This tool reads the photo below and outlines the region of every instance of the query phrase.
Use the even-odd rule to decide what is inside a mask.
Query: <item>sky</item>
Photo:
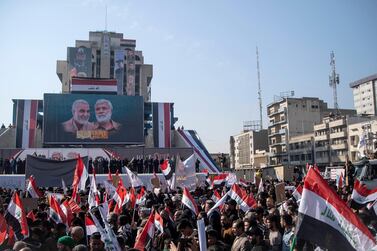
[[[66,47],[75,46],[75,40],[88,40],[90,31],[108,30],[123,33],[125,38],[136,39],[136,50],[142,50],[145,64],[153,64],[152,102],[175,102],[175,116],[179,119],[176,125],[195,130],[211,153],[229,152],[229,137],[241,133],[244,121],[259,120],[258,85],[256,61],[256,46],[259,51],[264,128],[267,128],[267,107],[281,92],[294,91],[296,97],[318,97],[333,107],[333,93],[328,83],[330,71],[330,52],[335,51],[336,69],[341,78],[338,88],[338,103],[341,108],[354,109],[353,96],[349,83],[377,73],[377,1],[371,0],[358,1],[340,0],[297,1],[207,0],[175,1],[171,0],[137,1],[86,0],[82,1],[29,1],[0,1],[0,87],[0,123],[7,125],[12,122],[12,99],[43,99],[43,93],[61,93],[61,84],[56,74],[56,60],[66,60]],[[107,29],[105,24],[107,6]]]

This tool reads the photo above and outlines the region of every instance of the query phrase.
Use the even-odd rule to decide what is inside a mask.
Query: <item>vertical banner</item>
[[[135,94],[135,52],[131,50],[129,50],[127,51],[126,60],[126,68],[127,66],[126,77],[127,75],[124,93],[125,94],[129,96],[134,96]]]
[[[69,76],[72,77],[92,77],[91,56],[91,50],[90,48],[80,47],[79,48],[73,47],[68,47],[67,50],[67,56],[68,66]]]
[[[16,148],[31,148],[36,147],[36,134],[37,122],[38,104],[39,100],[17,100],[16,109]]]
[[[119,95],[123,95],[123,87],[124,69],[124,51],[122,50],[115,50],[114,55],[114,76],[117,81],[117,94]]]
[[[171,103],[153,103],[152,106],[153,128],[154,146],[157,147],[164,148],[168,147],[167,148],[171,147],[171,139],[170,135],[171,129]]]

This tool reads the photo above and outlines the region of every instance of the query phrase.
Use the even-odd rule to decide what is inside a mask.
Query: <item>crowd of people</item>
[[[213,251],[222,251],[229,250],[233,251],[296,250],[322,250],[308,242],[295,238],[295,227],[297,222],[299,201],[292,194],[292,189],[285,189],[285,200],[278,205],[275,188],[278,180],[266,180],[259,184],[249,182],[240,184],[248,194],[252,194],[255,199],[255,205],[245,212],[235,200],[228,198],[224,206],[210,211],[215,204],[213,197],[214,193],[224,194],[230,189],[227,185],[222,185],[213,187],[208,185],[198,187],[190,193],[195,200],[199,210],[197,215],[182,203],[182,189],[162,191],[160,188],[145,192],[145,200],[142,204],[134,206],[129,203],[125,204],[119,212],[115,213],[111,198],[104,199],[107,195],[103,186],[99,185],[100,202],[106,201],[110,205],[106,219],[102,219],[97,207],[88,208],[88,192],[81,192],[80,209],[74,213],[74,217],[69,225],[55,222],[51,216],[48,198],[52,194],[65,194],[60,203],[69,200],[72,190],[65,191],[61,188],[40,188],[44,195],[38,199],[38,206],[32,210],[34,216],[27,219],[30,232],[28,237],[11,243],[9,236],[0,246],[0,250],[59,250],[64,251],[77,250],[105,250],[105,245],[100,233],[96,232],[88,236],[86,231],[85,217],[90,215],[89,211],[98,218],[103,226],[106,220],[115,234],[121,250],[138,250],[133,248],[138,237],[152,212],[158,212],[163,220],[163,231],[156,231],[153,239],[143,248],[146,250],[199,251],[197,219],[204,219],[206,227],[206,241],[207,249]],[[9,189],[0,189],[1,201],[0,213],[4,216],[14,191]],[[376,236],[377,221],[372,220],[370,211],[360,210],[358,215]],[[333,181],[329,184],[337,191],[343,200],[349,201],[351,189],[347,187],[338,190]],[[301,182],[285,182],[286,187],[297,187]],[[28,197],[27,191],[16,191],[23,197]],[[140,188],[136,188],[136,193],[140,192]]]

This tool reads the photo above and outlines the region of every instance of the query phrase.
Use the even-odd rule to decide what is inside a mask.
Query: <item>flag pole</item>
[[[346,154],[346,158],[345,169],[345,184],[347,188],[349,186],[348,175],[348,171],[349,165],[348,161],[349,163],[349,158],[348,154]]]

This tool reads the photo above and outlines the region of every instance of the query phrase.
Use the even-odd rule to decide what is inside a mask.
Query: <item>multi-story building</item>
[[[349,160],[352,162],[360,160],[363,155],[367,156],[371,158],[376,158],[377,148],[377,117],[372,117],[368,118],[363,118],[363,122],[354,123],[348,126],[348,134],[349,150],[348,152],[349,156]],[[361,141],[364,143],[360,144],[360,142]]]
[[[233,142],[231,139],[231,155],[230,159],[234,161],[234,167],[236,170],[246,168],[248,169],[253,168],[259,168],[267,163],[262,163],[261,158],[261,151],[268,151],[268,143],[267,130],[260,130],[258,131],[250,130],[231,137],[235,140]],[[268,156],[265,153],[264,156]]]
[[[136,50],[136,40],[123,38],[123,34],[114,32],[103,31],[89,32],[89,40],[76,40],[75,47],[68,47],[67,54],[67,60],[57,60],[57,74],[62,84],[62,93],[70,93],[71,89],[71,83],[72,77],[79,77],[103,79],[117,79],[117,95],[143,96],[145,102],[151,102],[151,82],[153,75],[153,65],[145,64],[142,51]]]
[[[314,133],[307,133],[309,134],[305,134],[297,136],[291,137],[289,141],[289,161],[291,166],[297,167],[301,169],[301,168],[305,167],[307,163],[312,164],[314,161]]]
[[[267,106],[267,111],[269,119],[269,143],[270,153],[269,164],[273,166],[282,165],[290,165],[289,160],[289,155],[288,142],[293,137],[313,132],[314,125],[321,123],[322,119],[332,113],[349,114],[355,114],[354,110],[343,109],[337,110],[331,109],[327,107],[327,103],[318,98],[310,97],[297,98],[289,97],[280,97],[279,99]]]
[[[377,74],[375,74],[364,78],[350,83],[350,87],[353,89],[354,104],[357,114],[377,115]]]

